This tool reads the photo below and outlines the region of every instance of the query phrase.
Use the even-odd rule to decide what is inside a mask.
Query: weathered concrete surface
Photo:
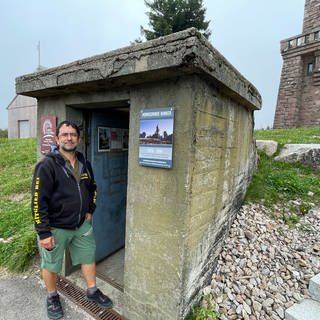
[[[285,311],[285,319],[288,320],[317,320],[319,319],[320,309],[320,303],[314,300],[310,299],[306,299],[301,302],[293,305]]]
[[[129,155],[124,285],[124,302],[123,315],[129,320],[181,320],[200,297],[202,288],[210,283],[212,271],[230,225],[241,203],[255,165],[256,157],[253,135],[253,111],[261,108],[261,97],[256,89],[193,28],[185,31],[138,45],[125,48],[38,73],[17,78],[16,87],[18,92],[39,98],[38,120],[43,114],[56,114],[59,120],[70,119],[82,124],[84,111],[88,113],[90,109],[126,106],[130,112]],[[138,141],[140,126],[139,116],[141,110],[160,106],[172,106],[175,110],[173,152],[173,168],[169,170],[138,166]]]
[[[320,169],[320,144],[286,144],[283,148],[280,153],[275,159],[276,160],[291,162],[299,162],[305,165],[311,166],[316,169]]]
[[[112,87],[141,83],[172,77],[195,72],[209,76],[221,85],[221,89],[228,91],[230,95],[237,95],[244,105],[252,109],[259,109],[261,105],[261,96],[253,85],[248,81],[195,29],[191,28],[184,31],[143,43],[116,50],[55,68],[45,70],[41,72],[23,76],[16,79],[16,92],[35,97],[66,94],[91,90],[105,91]]]
[[[174,105],[176,115],[175,124],[173,170],[167,170],[140,167],[136,160],[138,156],[138,148],[132,148],[129,153],[129,173],[128,182],[126,259],[125,266],[125,303],[127,310],[124,315],[129,319],[182,319],[192,304],[200,297],[202,288],[209,283],[216,259],[221,249],[225,235],[241,202],[255,164],[255,149],[252,134],[252,113],[219,92],[218,88],[209,85],[195,76],[177,81],[151,85],[141,88],[131,95],[131,104],[144,108],[150,105]],[[139,135],[139,108],[131,110],[130,122],[133,136]]]
[[[278,144],[276,141],[270,140],[256,140],[256,145],[257,149],[263,151],[269,156],[271,156],[275,154],[277,150]]]
[[[309,284],[309,291],[311,295],[311,297],[315,300],[319,301],[320,303],[320,273],[310,279]]]
[[[320,273],[310,279],[309,284],[309,292],[312,298],[313,299],[305,299],[293,305],[285,311],[285,320],[306,320],[304,319],[312,320],[318,320],[320,313]]]
[[[37,276],[26,276],[16,275],[4,278],[0,276],[0,320],[47,320],[46,297],[47,293],[42,280]],[[62,295],[60,295],[61,302],[65,315],[64,319],[93,320],[91,316]]]

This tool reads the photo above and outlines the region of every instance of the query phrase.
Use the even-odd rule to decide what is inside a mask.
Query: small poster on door
[[[113,150],[122,150],[122,129],[120,128],[110,128],[111,137],[110,144],[110,149]]]
[[[118,128],[102,127],[98,127],[98,152],[128,150],[129,136],[129,129]]]
[[[110,151],[110,128],[104,127],[98,127],[98,151],[101,152]]]
[[[172,168],[173,129],[174,125],[174,109],[171,107],[165,107],[167,108],[147,109],[140,111],[140,123],[139,146],[139,165],[148,166],[164,168]]]

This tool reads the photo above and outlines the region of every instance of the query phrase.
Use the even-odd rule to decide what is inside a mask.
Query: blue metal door
[[[97,207],[93,219],[93,225],[96,241],[96,262],[101,260],[124,246],[125,240],[125,227],[126,207],[127,185],[128,157],[128,151],[126,146],[117,146],[110,149],[110,145],[107,145],[104,140],[101,140],[101,134],[110,133],[110,127],[115,132],[121,133],[128,129],[129,118],[128,113],[122,114],[118,114],[114,112],[105,113],[100,111],[92,113],[90,124],[90,158],[93,168],[97,185]]]

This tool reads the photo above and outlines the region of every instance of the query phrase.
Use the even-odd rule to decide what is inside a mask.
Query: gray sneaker
[[[63,310],[60,301],[59,295],[55,295],[55,296],[49,298],[48,296],[47,301],[47,314],[49,319],[59,319],[63,317]]]
[[[102,308],[108,309],[112,308],[113,304],[111,300],[98,289],[91,295],[87,294],[87,299],[88,301],[92,301],[96,303]]]

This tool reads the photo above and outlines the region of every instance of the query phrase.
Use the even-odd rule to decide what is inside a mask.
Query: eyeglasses
[[[72,138],[77,138],[78,136],[78,134],[74,132],[75,133],[63,133],[59,134],[59,137],[66,138],[69,136]]]

